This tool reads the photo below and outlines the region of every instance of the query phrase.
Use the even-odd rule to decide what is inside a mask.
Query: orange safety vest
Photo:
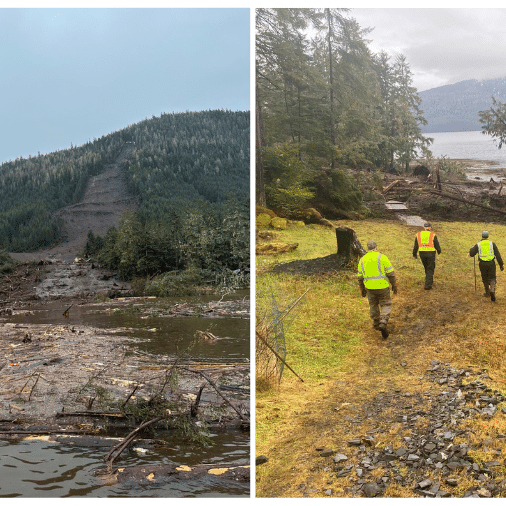
[[[435,251],[434,245],[434,241],[435,233],[430,231],[419,231],[417,237],[418,247],[419,251]]]

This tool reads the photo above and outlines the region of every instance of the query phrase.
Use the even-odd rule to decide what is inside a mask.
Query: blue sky
[[[0,163],[20,157],[36,156],[39,151],[43,154],[77,145],[162,113],[224,109],[245,111],[250,109],[250,10],[246,8],[232,9],[228,8],[80,9],[51,8],[37,9],[0,8]]]

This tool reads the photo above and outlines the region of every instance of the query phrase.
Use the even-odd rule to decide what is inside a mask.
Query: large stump
[[[341,259],[343,264],[362,257],[366,252],[362,246],[354,230],[347,227],[337,227],[336,232],[337,244],[338,248],[337,255]]]

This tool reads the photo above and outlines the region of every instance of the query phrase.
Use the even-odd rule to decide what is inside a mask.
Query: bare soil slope
[[[89,229],[95,234],[103,236],[111,226],[117,226],[122,213],[127,210],[135,211],[138,207],[138,199],[128,194],[124,169],[131,149],[126,148],[118,157],[116,162],[106,167],[103,173],[91,178],[82,201],[76,204],[62,208],[54,213],[54,217],[62,217],[64,224],[64,233],[65,241],[60,244],[49,249],[26,253],[11,253],[12,257],[22,261],[45,259],[66,261],[72,261],[84,247]]]

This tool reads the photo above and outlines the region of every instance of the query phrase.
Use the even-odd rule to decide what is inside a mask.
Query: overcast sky
[[[370,47],[373,52],[378,52],[383,49],[393,56],[399,53],[405,55],[413,74],[413,85],[420,91],[470,79],[488,79],[506,76],[506,9],[488,9],[476,8],[470,9],[448,8],[352,8],[348,15],[355,18],[361,27],[371,27],[375,29],[366,37],[372,40]]]
[[[72,9],[58,8],[36,9],[16,9],[0,8],[0,163],[18,158],[69,148],[72,143],[79,146],[93,139],[162,113],[224,109],[245,111],[250,109],[250,12],[249,8],[231,9],[141,9]]]

